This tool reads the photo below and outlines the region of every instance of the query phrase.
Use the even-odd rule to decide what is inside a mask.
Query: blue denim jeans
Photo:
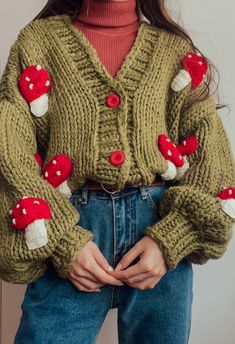
[[[188,343],[191,325],[191,317],[193,293],[192,288],[193,275],[192,264],[183,259],[178,264],[176,268],[167,272],[161,279],[154,288],[141,290],[124,284],[123,286],[105,285],[101,287],[101,292],[88,292],[78,290],[69,279],[63,279],[57,276],[53,268],[49,268],[43,276],[33,283],[28,284],[24,298],[21,305],[22,313],[14,344],[94,344],[107,314],[110,309],[117,308],[118,314],[118,335],[120,344],[184,344]],[[115,267],[123,255],[139,240],[144,236],[144,228],[159,221],[159,203],[167,187],[166,185],[144,186],[126,188],[113,194],[108,193],[103,190],[88,190],[85,183],[84,186],[74,192],[70,200],[80,213],[79,224],[85,228],[91,229],[95,235],[93,239],[111,266]]]

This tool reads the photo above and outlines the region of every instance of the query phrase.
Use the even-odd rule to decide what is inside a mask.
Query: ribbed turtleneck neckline
[[[93,0],[83,0],[83,4],[80,12],[76,18],[74,24],[77,22],[85,27],[92,29],[100,28],[105,29],[113,28],[115,30],[113,31],[122,30],[126,31],[136,29],[139,25],[139,19],[136,0],[113,1]]]
[[[83,0],[83,4],[80,12],[73,22],[74,26],[81,31],[82,31],[91,44],[96,50],[97,54],[109,73],[114,77],[120,69],[124,59],[130,50],[136,38],[137,33],[141,24],[141,17],[136,0],[115,1],[105,0]]]

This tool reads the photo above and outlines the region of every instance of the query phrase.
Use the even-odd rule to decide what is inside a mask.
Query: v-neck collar
[[[84,49],[88,56],[92,64],[95,68],[103,77],[107,79],[113,84],[120,81],[128,71],[131,64],[135,63],[135,58],[138,54],[139,51],[144,44],[146,37],[148,29],[151,27],[150,24],[144,21],[141,21],[138,30],[135,40],[130,50],[125,57],[122,64],[117,73],[115,77],[114,77],[109,73],[99,57],[95,48],[89,41],[84,33],[73,25],[71,16],[62,13],[61,17],[63,22],[73,35],[78,41]]]

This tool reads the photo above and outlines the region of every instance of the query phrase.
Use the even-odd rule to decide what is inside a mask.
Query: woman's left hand
[[[142,290],[148,288],[153,289],[167,271],[167,269],[162,251],[160,249],[158,244],[150,237],[146,235],[141,239],[128,251],[123,256],[120,261],[115,270],[108,272],[116,278],[120,279],[124,282],[132,287],[137,288]],[[126,269],[125,268],[130,265],[133,260],[138,257],[140,255],[140,260],[135,264]],[[124,269],[126,270],[119,270]]]

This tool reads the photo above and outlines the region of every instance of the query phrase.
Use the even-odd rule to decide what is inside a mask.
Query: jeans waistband
[[[84,185],[80,187],[80,194],[79,192],[80,198],[79,202],[82,204],[86,204],[88,200],[88,196],[89,192],[102,196],[106,198],[113,197],[118,198],[116,197],[121,197],[128,194],[132,193],[135,191],[140,191],[142,199],[146,199],[148,197],[148,193],[147,192],[148,188],[159,187],[166,187],[162,184],[150,185],[142,185],[131,187],[125,188],[125,187],[119,191],[118,191],[113,194],[101,189],[102,190],[89,190],[88,185],[86,182]]]

